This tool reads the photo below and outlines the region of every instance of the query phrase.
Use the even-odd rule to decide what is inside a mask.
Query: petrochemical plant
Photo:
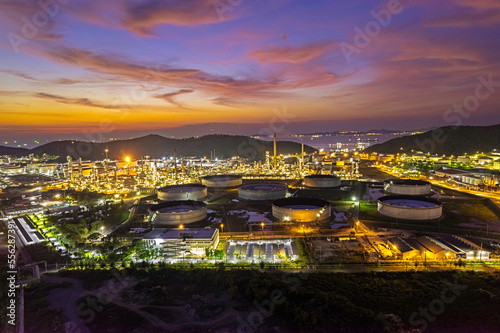
[[[36,184],[36,190],[57,193],[42,203],[41,195],[24,198],[15,206],[2,210],[6,218],[16,218],[25,214],[57,215],[61,213],[79,216],[77,212],[88,208],[65,206],[62,202],[66,193],[84,192],[98,194],[104,197],[98,203],[100,211],[110,202],[114,204],[121,202],[129,209],[128,217],[124,223],[100,229],[103,237],[118,232],[121,239],[141,239],[149,245],[162,249],[164,258],[178,260],[187,256],[194,260],[209,256],[205,251],[223,251],[225,258],[231,262],[253,262],[257,260],[275,262],[300,259],[299,249],[294,239],[312,237],[308,244],[310,251],[320,249],[319,257],[338,262],[348,260],[346,253],[341,256],[327,251],[333,246],[323,242],[357,242],[354,248],[346,243],[341,247],[354,257],[359,257],[368,262],[381,258],[419,258],[430,255],[429,249],[437,242],[436,238],[405,238],[401,231],[387,235],[377,236],[378,226],[434,227],[450,223],[451,210],[446,210],[449,200],[430,178],[404,179],[379,171],[380,162],[392,163],[389,156],[363,154],[355,151],[317,152],[305,155],[303,150],[293,155],[278,155],[279,144],[275,140],[273,153],[266,152],[261,160],[251,161],[236,156],[230,159],[178,156],[174,149],[173,156],[157,159],[146,156],[138,160],[126,155],[121,161],[108,160],[108,149],[104,160],[90,161],[68,157],[66,163],[30,166],[28,174],[51,173]],[[440,240],[439,247],[435,249],[435,258],[447,257],[446,252],[454,258],[489,255],[482,248],[467,243],[472,250],[466,251],[465,245],[454,252]],[[45,229],[41,229],[38,236],[26,218],[17,222],[27,245],[37,240],[43,241]],[[5,181],[11,181],[22,171],[5,164],[1,172],[8,175]],[[453,170],[438,170],[431,177],[454,177],[460,172]],[[64,240],[51,238],[51,242],[65,252]],[[469,171],[465,180],[471,182],[474,177]],[[395,156],[398,162],[405,161],[406,157]],[[65,217],[57,219],[58,223],[64,223]],[[128,231],[122,231],[124,225],[129,227]]]
[[[153,159],[148,156],[135,160],[128,156],[124,157],[123,161],[112,161],[107,158],[101,161],[74,160],[68,155],[67,164],[58,166],[62,189],[73,189],[79,191],[87,190],[100,193],[124,195],[129,194],[153,194],[159,191],[159,196],[165,200],[198,199],[207,192],[201,188],[190,195],[189,187],[181,188],[168,188],[172,185],[195,184],[201,184],[209,188],[228,188],[243,185],[243,179],[304,179],[304,185],[308,187],[316,187],[331,188],[340,186],[341,179],[359,179],[359,155],[343,153],[337,155],[333,153],[327,154],[321,151],[313,154],[305,154],[303,150],[294,155],[278,155],[278,148],[279,144],[274,137],[274,152],[271,156],[269,152],[260,160],[252,162],[239,157],[223,160],[215,158],[208,159],[203,157],[178,157],[175,150],[170,158]],[[108,149],[105,150],[106,156],[108,156]]]

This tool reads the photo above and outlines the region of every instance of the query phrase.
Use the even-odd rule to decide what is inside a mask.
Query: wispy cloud
[[[213,0],[171,0],[169,1],[147,1],[143,3],[138,3],[130,4],[126,7],[123,25],[128,29],[140,35],[147,36],[154,35],[153,28],[158,25],[163,24],[186,26],[220,23],[221,19],[217,13]]]
[[[335,44],[332,42],[320,42],[299,46],[285,46],[253,51],[249,54],[249,57],[253,58],[262,63],[282,62],[293,63],[303,63],[323,55],[333,48]]]
[[[194,92],[194,90],[190,89],[181,89],[175,92],[162,94],[156,95],[153,97],[160,99],[162,99],[181,108],[185,108],[183,106],[174,100],[174,97],[184,94],[186,94]]]
[[[107,104],[93,101],[87,98],[70,98],[51,94],[43,93],[33,93],[33,97],[50,100],[54,101],[58,103],[73,105],[78,105],[98,108],[107,109],[117,109],[124,108],[124,106]]]

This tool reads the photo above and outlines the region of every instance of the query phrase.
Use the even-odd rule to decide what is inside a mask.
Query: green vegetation
[[[46,236],[63,237],[59,241],[65,243],[70,243],[67,245],[74,246],[91,242],[95,242],[100,236],[101,228],[108,228],[126,219],[128,215],[128,208],[123,204],[109,205],[98,207],[90,206],[88,211],[81,209],[73,212],[69,212],[59,215],[54,215],[46,217],[33,215],[30,216],[32,220],[38,222],[39,228],[48,228],[52,227],[56,232],[52,235]]]
[[[420,134],[396,138],[383,143],[374,145],[364,150],[364,152],[369,153],[375,152],[380,153],[412,153],[412,151],[423,151],[424,153],[452,155],[474,154],[478,152],[489,152],[497,148],[497,145],[500,140],[500,125],[495,125],[491,126],[451,126],[443,127]]]
[[[169,324],[186,325],[205,320],[218,320],[217,329],[234,331],[240,322],[237,318],[247,319],[250,312],[259,311],[255,304],[267,304],[274,300],[273,309],[256,328],[256,331],[270,331],[274,326],[285,332],[399,332],[417,328],[411,325],[409,319],[412,314],[426,308],[443,294],[453,295],[450,285],[457,286],[458,294],[454,300],[446,303],[442,312],[429,322],[428,332],[449,331],[456,327],[468,332],[481,328],[486,331],[496,331],[500,326],[500,317],[496,316],[500,303],[500,272],[491,273],[468,271],[381,273],[337,274],[327,273],[269,273],[256,270],[227,270],[222,266],[213,270],[193,269],[178,270],[169,268],[147,269],[127,268],[118,274],[111,271],[66,271],[59,274],[69,277],[83,279],[85,288],[95,290],[106,281],[118,275],[132,279],[138,283],[131,283],[129,288],[123,291],[126,303],[143,305],[142,309]],[[92,327],[100,323],[105,332],[122,331],[123,323],[116,321],[119,308],[112,305],[97,313],[96,321],[91,323]],[[152,328],[148,322],[123,319],[128,323],[127,332],[139,327],[147,331]],[[187,317],[185,311],[178,311],[187,308],[191,309],[194,317]],[[35,312],[31,320],[36,321],[39,315]],[[201,325],[198,329],[209,329]]]
[[[455,199],[451,200],[447,199],[442,199],[444,217],[443,224],[446,225],[454,226],[461,223],[471,223],[479,221],[488,222],[497,222],[500,218],[485,204],[483,199],[469,199],[465,200]]]
[[[367,201],[360,201],[360,204],[359,219],[364,220],[379,220],[380,216],[377,209],[377,204],[375,203],[370,203]]]
[[[154,244],[150,244],[144,241],[141,241],[137,243],[136,247],[136,251],[135,255],[137,259],[144,260],[153,260],[164,257],[163,256],[163,248],[159,247]]]
[[[419,173],[423,173],[427,172],[431,170],[435,170],[435,167],[434,162],[421,161],[417,161],[407,160],[406,162],[402,163],[400,163],[399,168],[402,171],[418,171]]]
[[[216,249],[214,250],[207,248],[205,250],[205,254],[207,259],[224,259],[225,257],[225,255],[224,250],[220,249]]]
[[[64,283],[50,283],[48,284],[36,285],[36,287],[26,288],[25,291],[25,332],[38,332],[42,333],[47,332],[64,332],[64,322],[66,321],[64,317],[63,310],[59,308],[55,308],[51,307],[47,297],[52,290],[58,288],[68,288],[70,284]]]

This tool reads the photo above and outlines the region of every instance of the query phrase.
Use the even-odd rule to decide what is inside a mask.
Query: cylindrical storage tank
[[[331,175],[309,175],[304,178],[304,185],[308,187],[327,188],[333,187],[337,187],[341,185],[341,179],[338,177]]]
[[[284,184],[274,183],[263,183],[259,184],[249,184],[241,185],[238,189],[238,194],[241,199],[252,200],[277,200],[275,199],[285,198],[288,192],[288,186]]]
[[[211,175],[203,177],[202,178],[202,184],[208,187],[213,188],[235,187],[241,185],[242,183],[242,177],[238,175]]]
[[[426,181],[419,180],[403,179],[393,179],[384,181],[384,190],[387,194],[408,195],[417,195],[415,196],[427,195],[431,193],[431,183]]]
[[[440,201],[432,198],[413,196],[385,196],[378,199],[378,212],[386,216],[398,219],[422,221],[434,220],[440,218],[442,215],[442,205]]]
[[[198,200],[203,198],[207,196],[207,188],[205,185],[197,184],[184,184],[182,185],[175,185],[163,187],[157,190],[158,199],[162,201],[190,200]]]
[[[325,200],[313,198],[290,197],[288,198],[279,199],[273,202],[272,207],[272,213],[275,218],[286,221],[303,222],[313,222],[323,220],[329,218],[331,215],[331,204]]]
[[[170,201],[164,202],[151,206],[149,209],[150,222],[155,225],[164,226],[177,226],[197,222],[206,218],[207,214],[207,207],[205,203],[198,201]]]

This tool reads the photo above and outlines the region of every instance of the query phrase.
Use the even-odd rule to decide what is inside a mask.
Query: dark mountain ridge
[[[500,148],[500,124],[489,126],[450,126],[442,127],[419,134],[392,139],[386,142],[369,147],[363,152],[371,153],[375,152],[380,153],[410,153],[413,151],[421,151],[425,153],[444,155],[452,155],[473,154],[479,152],[487,153]]]
[[[39,155],[46,154],[59,156],[58,160],[63,161],[68,155],[75,159],[80,158],[94,160],[104,159],[106,155],[105,150],[108,149],[108,158],[121,160],[126,156],[137,159],[147,156],[154,158],[171,157],[175,148],[177,156],[209,157],[227,158],[238,156],[255,160],[263,160],[267,150],[273,155],[273,142],[259,140],[244,136],[220,135],[211,135],[181,139],[168,138],[154,134],[146,136],[127,140],[120,140],[97,143],[73,140],[55,141],[30,149],[6,147],[0,146],[0,155],[6,155],[25,156],[29,154]],[[291,154],[300,153],[302,144],[286,141],[278,141],[277,146],[278,154]],[[316,151],[313,147],[304,145],[304,152],[309,153]]]

